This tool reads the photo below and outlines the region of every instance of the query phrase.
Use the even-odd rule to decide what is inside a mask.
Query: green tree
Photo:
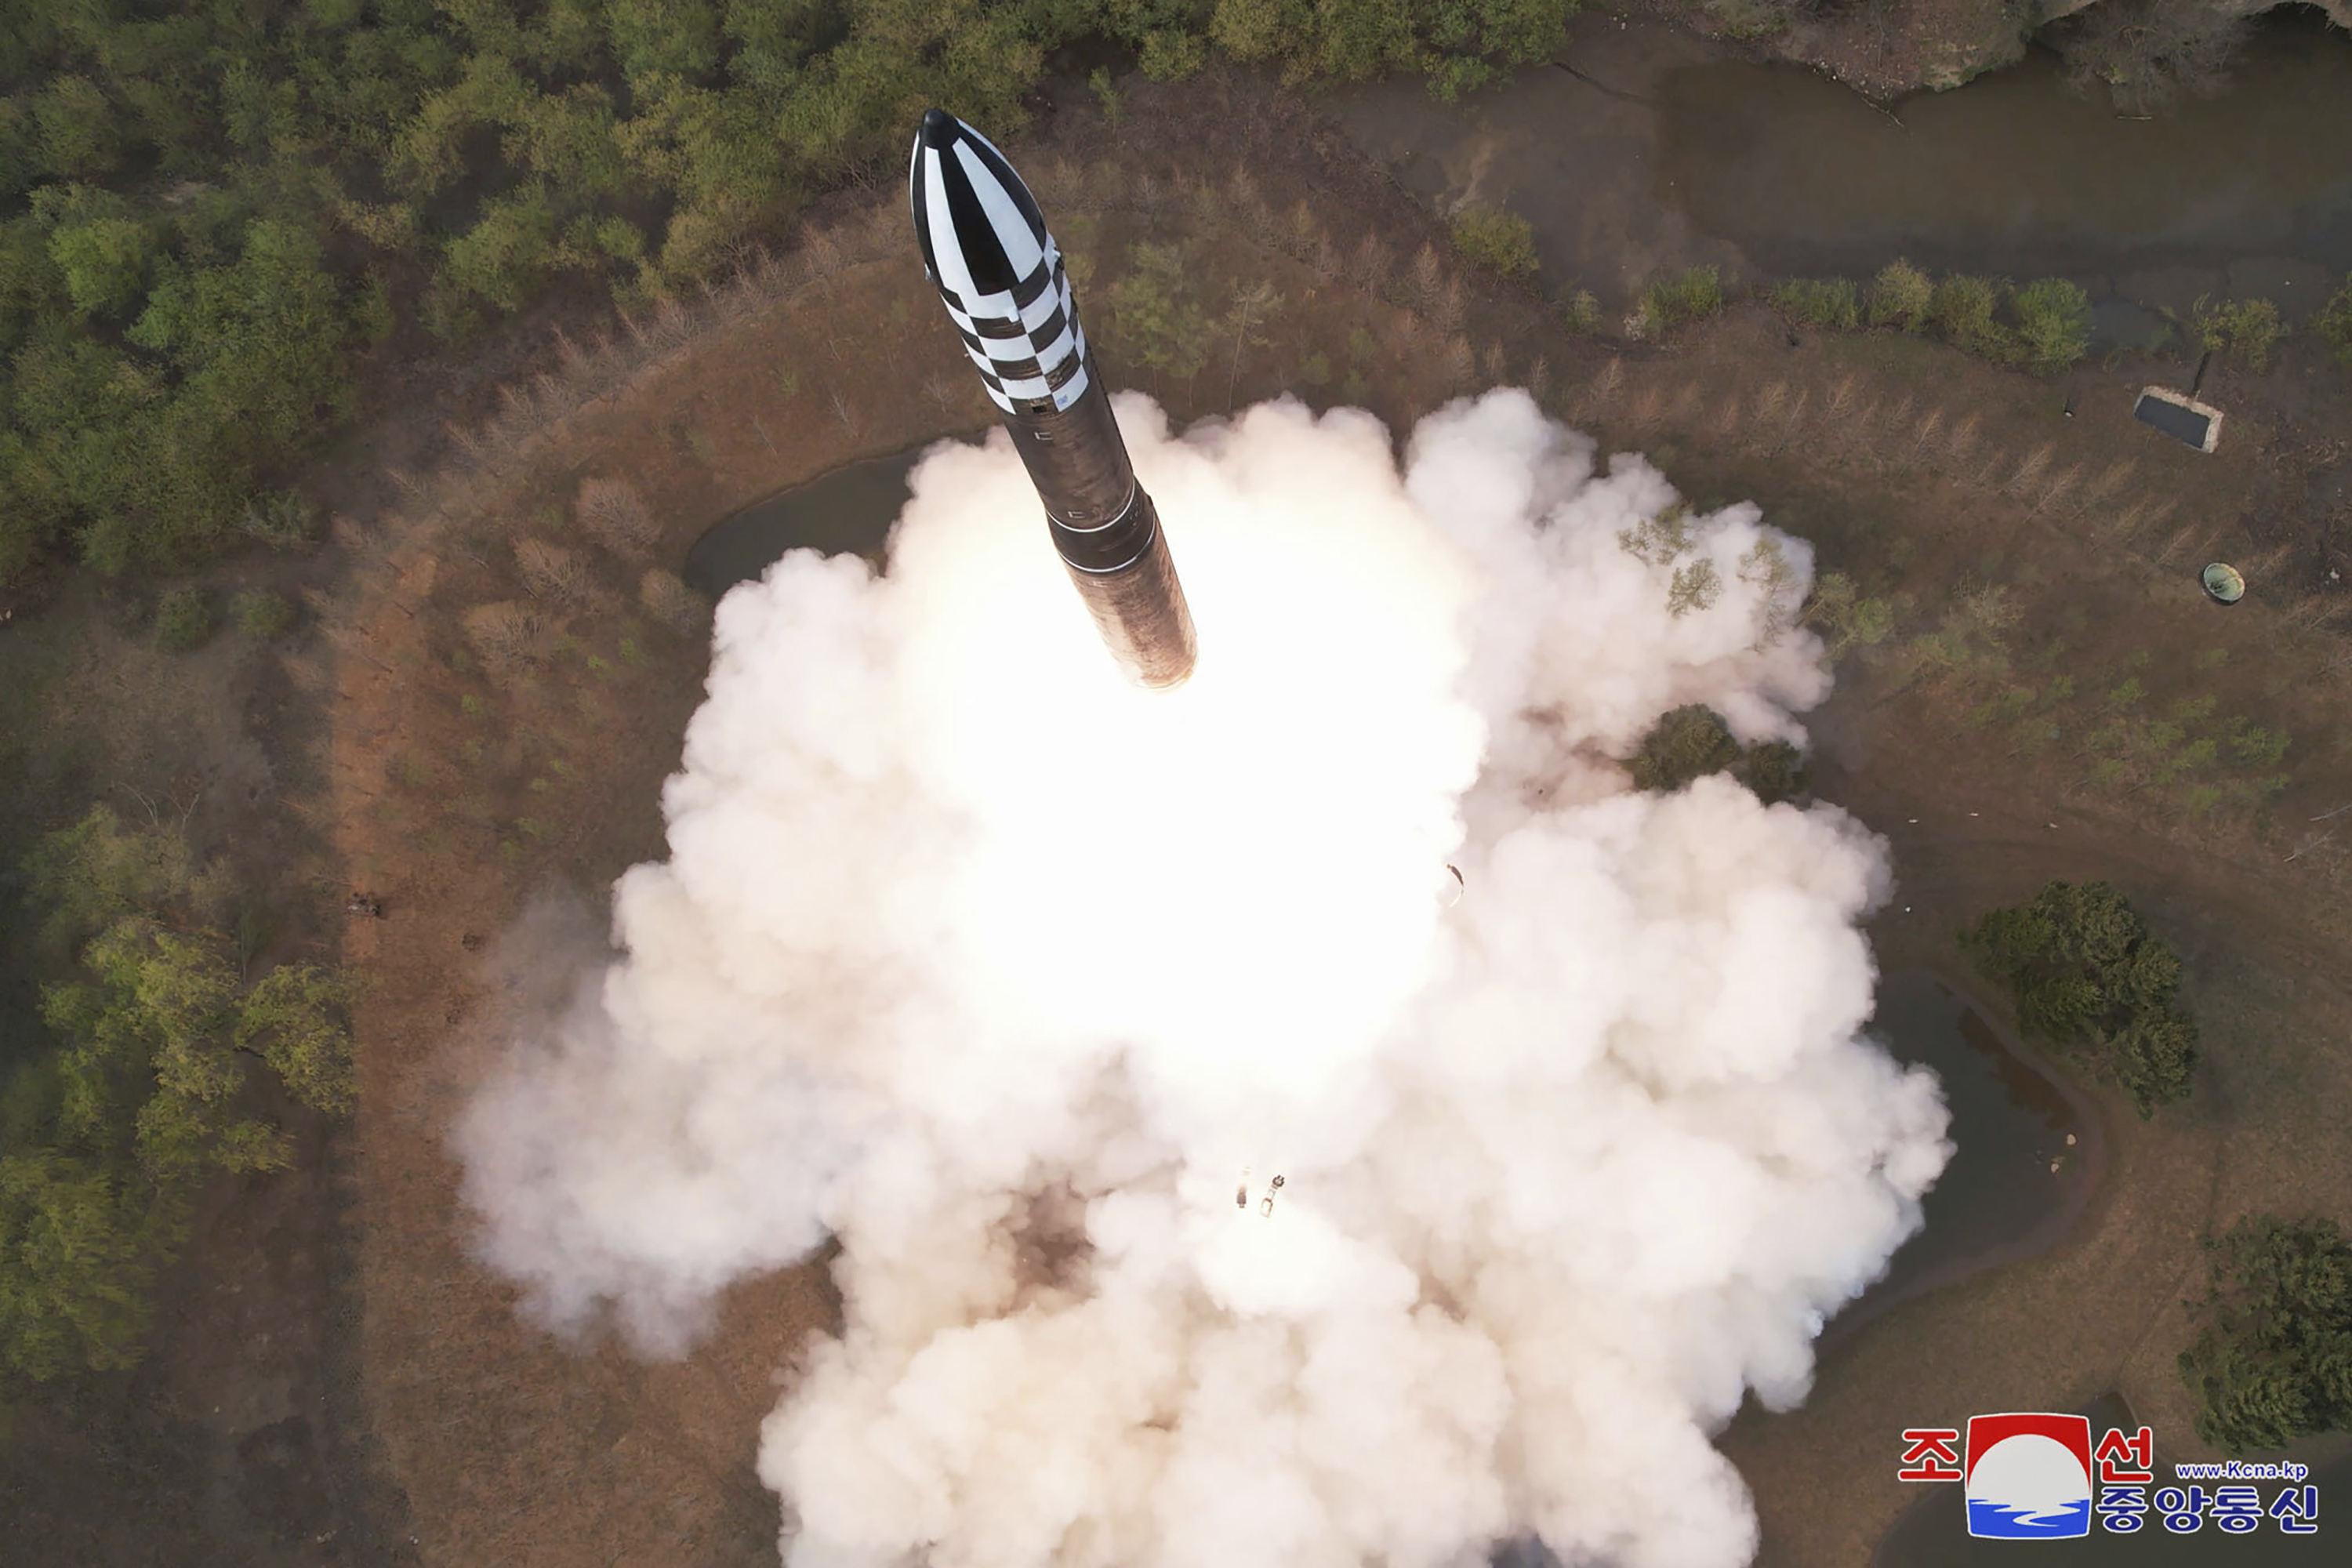
[[[1696,778],[1718,773],[1728,773],[1768,805],[1801,796],[1806,786],[1801,753],[1787,742],[1775,741],[1743,748],[1719,714],[1702,704],[1689,704],[1671,710],[1659,718],[1627,764],[1637,788],[1654,793],[1667,793],[1683,788]]]
[[[1202,368],[1215,330],[1195,296],[1190,270],[1181,247],[1146,243],[1134,246],[1129,254],[1130,270],[1112,284],[1107,293],[1120,345],[1150,368],[1189,379]]]
[[[2053,880],[2023,907],[1990,911],[1958,939],[1979,970],[2011,989],[2021,1027],[2028,1036],[2083,1055],[2096,1073],[2126,1089],[2144,1117],[2189,1093],[2196,1059],[2195,1023],[2175,1003],[2182,966],[2113,887],[2102,881],[2078,885]]]
[[[343,1017],[348,997],[341,979],[313,965],[283,965],[269,972],[244,996],[233,1033],[236,1048],[259,1055],[299,1101],[318,1110],[341,1115],[352,1108],[353,1089],[351,1037]]]
[[[2223,349],[2248,370],[2258,374],[2267,369],[2279,339],[2286,332],[2275,302],[2262,297],[2212,303],[2209,297],[2201,297],[2192,305],[2190,336],[2200,349]]]
[[[1894,327],[1907,333],[1923,331],[1928,323],[1933,305],[1934,286],[1927,274],[1899,258],[1880,270],[1870,286],[1867,320],[1872,327]]]
[[[1475,264],[1507,278],[1533,274],[1539,267],[1531,226],[1527,219],[1505,209],[1473,207],[1454,215],[1450,228],[1454,247]]]
[[[153,237],[144,226],[123,216],[100,216],[54,230],[49,239],[49,254],[59,270],[75,309],[85,316],[120,317],[144,296],[147,279],[156,258]]]
[[[2091,334],[2090,305],[2084,290],[2065,279],[2041,279],[2012,290],[2010,302],[2018,322],[2016,332],[2017,352],[2027,366],[2046,374],[2061,370],[2081,360],[2087,352]]]
[[[70,180],[98,179],[115,173],[123,159],[120,119],[100,86],[81,74],[67,74],[53,79],[35,96],[33,111],[40,158],[49,172]]]
[[[2269,1216],[2247,1216],[2210,1247],[2211,1260],[2207,1294],[2191,1305],[2199,1332],[2178,1362],[2184,1380],[2200,1402],[2195,1430],[2200,1437],[2231,1454],[2274,1448],[2325,1431],[2352,1428],[2352,1245],[2330,1218],[2287,1221]]]
[[[1927,312],[1927,322],[1940,338],[1968,353],[1996,361],[2005,361],[2012,355],[2011,337],[1995,318],[2001,289],[1995,280],[1956,273],[1935,282]]]
[[[1834,571],[1819,578],[1800,617],[1800,624],[1814,627],[1823,639],[1825,658],[1833,661],[1851,647],[1877,646],[1892,634],[1895,612],[1890,600],[1864,595],[1853,577]]]
[[[2337,289],[2313,319],[2313,330],[2331,349],[2340,363],[2352,368],[2352,274],[2347,274],[2341,287]]]
[[[1862,323],[1857,287],[1848,279],[1796,279],[1775,285],[1770,293],[1771,303],[1791,320],[1832,331],[1853,331]]]
[[[1675,278],[1652,282],[1642,294],[1641,320],[1643,336],[1661,337],[1685,323],[1709,319],[1722,310],[1725,301],[1718,269],[1711,264],[1691,268]]]
[[[0,1152],[0,1365],[19,1375],[41,1382],[80,1367],[103,1373],[129,1368],[140,1360],[150,1321],[151,1238],[137,1206],[125,1204],[115,1179],[98,1163],[48,1148]]]
[[[490,202],[470,229],[449,243],[445,253],[443,279],[453,287],[485,300],[502,310],[514,310],[543,284],[556,262],[556,217],[544,186],[536,185]]]

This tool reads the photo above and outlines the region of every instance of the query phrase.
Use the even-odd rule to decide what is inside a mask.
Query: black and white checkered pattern
[[[1068,409],[1087,390],[1086,345],[1063,259],[1026,186],[991,142],[961,121],[940,113],[928,118],[910,159],[910,203],[929,275],[938,288],[992,400],[1007,414]]]

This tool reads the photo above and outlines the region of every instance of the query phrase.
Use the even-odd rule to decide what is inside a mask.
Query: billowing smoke
[[[1744,1485],[1708,1441],[1752,1387],[1773,1406],[1804,1395],[1821,1321],[1879,1273],[1949,1152],[1937,1086],[1861,1038],[1875,972],[1856,924],[1887,892],[1883,845],[1835,807],[1769,806],[1721,776],[1664,797],[1635,793],[1617,763],[1665,710],[1703,700],[1746,739],[1801,735],[1791,717],[1826,694],[1814,638],[1788,624],[1811,556],[1743,505],[1685,519],[1659,473],[1549,423],[1524,395],[1502,391],[1427,419],[1401,477],[1375,420],[1279,403],[1175,438],[1145,399],[1120,405],[1137,467],[1168,520],[1202,649],[1193,680],[1166,696],[1124,686],[1065,579],[1009,444],[941,447],[918,468],[887,572],[800,552],[719,605],[709,691],[665,796],[671,856],[617,884],[614,961],[567,1018],[514,1050],[459,1129],[486,1254],[557,1325],[586,1324],[605,1309],[649,1352],[682,1349],[720,1288],[837,1238],[845,1332],[817,1345],[762,1432],[760,1472],[787,1500],[784,1556],[798,1568],[1346,1568],[1466,1563],[1529,1531],[1570,1562],[1721,1566],[1747,1561],[1756,1534]]]

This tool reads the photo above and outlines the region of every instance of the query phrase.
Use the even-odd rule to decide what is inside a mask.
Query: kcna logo
[[[2005,1539],[2046,1539],[2077,1537],[2089,1534],[2092,1507],[2090,1420],[2086,1415],[2041,1413],[2009,1413],[1969,1417],[1968,1431],[1965,1491],[1970,1535]]]
[[[1968,1423],[1965,1466],[1952,1450],[1957,1431],[1909,1431],[1903,1480],[1964,1480],[1969,1535],[2002,1539],[2063,1539],[2088,1535],[2092,1515],[2092,1444],[2088,1416],[2042,1412],[1972,1415]]]
[[[2269,1518],[2283,1535],[2312,1535],[2318,1531],[2318,1489],[2306,1465],[2287,1460],[2182,1463],[2170,1467],[2178,1479],[2227,1481],[2209,1493],[2203,1485],[2156,1486],[2153,1431],[2108,1428],[2094,1447],[2088,1415],[2048,1413],[2009,1413],[1969,1417],[1964,1459],[1959,1427],[1906,1428],[1898,1479],[1908,1482],[1962,1482],[1970,1536],[2019,1541],[2086,1537],[2095,1516],[2105,1532],[2126,1535],[2158,1524],[2168,1534],[2194,1534],[2210,1524],[2224,1534],[2252,1534]],[[2291,1484],[2265,1501],[2258,1482],[2282,1479]]]

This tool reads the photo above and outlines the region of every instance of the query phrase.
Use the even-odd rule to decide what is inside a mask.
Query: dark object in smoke
[[[1277,1174],[1272,1178],[1269,1189],[1262,1203],[1261,1209],[1261,1216],[1270,1218],[1272,1213],[1276,1193],[1284,1184],[1284,1176]]]
[[[1801,798],[1807,787],[1802,754],[1786,742],[1770,742],[1743,749],[1719,715],[1702,704],[1689,704],[1663,714],[1627,764],[1639,789],[1667,794],[1709,773],[1727,773],[1768,805]]]
[[[994,146],[961,121],[934,108],[921,121],[910,159],[909,202],[925,266],[1038,491],[1055,544],[1108,648],[1132,679],[1153,689],[1174,687],[1190,676],[1196,656],[1195,630],[1152,501],[1137,480],[1081,330],[1063,259],[1026,186]]]

